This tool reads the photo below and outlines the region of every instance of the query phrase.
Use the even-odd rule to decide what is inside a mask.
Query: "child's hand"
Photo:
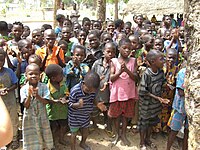
[[[0,90],[0,96],[4,96],[8,94],[8,92],[7,88],[3,88],[1,89]]]
[[[104,104],[104,102],[99,102],[97,105],[97,106],[102,112],[107,110],[107,108]]]
[[[66,104],[70,101],[65,99],[66,98],[60,98],[59,100],[62,104]]]
[[[75,67],[77,67],[81,64],[80,63],[76,56],[73,56],[72,60],[74,64]]]
[[[108,84],[108,82],[105,82],[103,88],[100,89],[100,91],[104,91],[106,88]]]
[[[79,102],[79,108],[82,108],[83,106],[83,99],[80,99]]]
[[[175,88],[175,87],[169,84],[166,85],[171,89],[169,90],[174,90]]]
[[[170,100],[161,98],[160,97],[158,98],[161,103],[165,104],[169,104],[170,102]]]
[[[22,62],[21,53],[20,50],[17,55],[17,59],[19,64],[23,63]]]
[[[103,74],[100,78],[100,80],[103,80],[105,77]]]
[[[182,97],[186,94],[184,94],[184,90],[183,90],[179,88],[178,89],[178,93],[180,97]]]

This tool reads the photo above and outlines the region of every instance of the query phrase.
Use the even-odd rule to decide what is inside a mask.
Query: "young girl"
[[[56,142],[56,137],[60,137],[58,139],[60,144],[66,145],[67,144],[65,140],[64,141],[64,137],[67,131],[67,117],[68,107],[66,104],[58,103],[52,103],[46,105],[47,112],[50,123],[51,128],[54,141],[54,145]],[[66,99],[69,95],[68,89],[63,79],[63,71],[61,67],[59,65],[55,64],[50,64],[45,70],[46,75],[48,76],[49,80],[47,85],[50,92],[50,95],[51,99],[55,100],[59,100],[61,99],[66,100]]]
[[[34,29],[32,32],[32,44],[35,46],[36,50],[40,48],[44,45],[43,37],[41,29]]]
[[[44,84],[39,82],[40,78],[40,69],[38,65],[35,64],[31,64],[27,66],[26,71],[26,76],[28,81],[25,86],[22,87],[20,91],[21,98],[21,102],[23,103],[25,108],[23,118],[23,149],[44,149],[51,150],[53,147],[53,142],[52,135],[48,119],[45,105],[50,102],[48,101],[50,94],[50,93],[47,86]]]
[[[120,117],[122,121],[122,128],[121,139],[125,145],[130,145],[130,143],[126,136],[127,123],[128,119],[128,118],[132,118],[134,114],[134,107],[135,101],[137,98],[137,91],[135,83],[135,81],[137,77],[137,64],[135,58],[129,58],[129,56],[131,52],[131,42],[129,39],[125,38],[126,39],[122,39],[119,43],[119,50],[120,54],[119,58],[113,58],[111,64],[111,71],[110,76],[111,84],[110,103],[110,107],[108,113],[109,117],[113,118],[114,119],[114,123],[116,135],[116,138],[113,144],[117,143],[120,137],[119,126],[120,128]]]
[[[163,55],[160,51],[154,50],[150,50],[152,51],[149,51],[146,58],[149,64],[149,66],[144,72],[140,83],[139,96],[139,120],[138,125],[140,133],[140,149],[145,150],[146,150],[146,146],[150,146],[151,149],[156,148],[157,148],[155,144],[151,142],[150,138],[151,134],[152,126],[156,125],[159,121],[159,120],[158,116],[161,111],[162,107],[161,102],[166,104],[170,101],[167,99],[162,99],[161,96],[162,91],[162,87],[164,84],[165,79],[164,74],[165,73],[161,70],[164,64],[164,59]]]
[[[100,102],[104,102],[108,109],[109,105],[110,93],[109,85],[110,73],[110,69],[111,59],[115,57],[116,50],[116,46],[111,42],[107,43],[106,43],[103,51],[104,55],[105,56],[96,61],[95,62],[92,67],[92,71],[96,72],[100,77],[101,81],[100,82],[100,88],[96,97],[96,100]],[[113,135],[111,127],[111,118],[110,120],[107,114],[107,111],[105,111],[104,113],[103,111],[104,117],[104,122],[106,126],[106,128],[105,130],[108,135],[112,137]],[[94,125],[94,122],[93,123]]]

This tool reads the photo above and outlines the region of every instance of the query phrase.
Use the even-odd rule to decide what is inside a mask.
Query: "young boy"
[[[184,92],[185,86],[184,88],[184,83],[186,68],[183,68],[178,72],[176,84],[176,92],[173,103],[172,108],[173,106],[173,110],[169,121],[168,124],[171,129],[171,131],[168,138],[167,146],[167,150],[171,150],[170,149],[176,136],[181,129],[184,124],[184,136],[182,149],[184,150],[188,149],[188,131],[189,133],[188,126],[188,121],[185,109],[185,97]]]
[[[89,70],[89,68],[87,64],[83,63],[84,58],[85,60],[86,52],[85,47],[84,47],[81,45],[76,45],[74,49],[72,60],[69,61],[66,66],[63,70],[64,74],[66,78],[66,83],[69,89],[70,91],[70,89],[81,81]]]
[[[2,49],[4,48],[0,48],[0,96],[2,97],[3,101],[5,104],[7,108],[10,115],[13,127],[13,139],[11,144],[11,148],[13,149],[17,149],[19,147],[19,143],[17,138],[18,124],[17,106],[15,92],[15,90],[17,87],[18,80],[14,72],[9,68],[7,68],[3,67],[5,62],[6,54],[6,52]]]
[[[92,67],[92,70],[97,73],[100,77],[101,81],[100,82],[100,88],[98,91],[98,95],[97,93],[96,100],[99,102],[104,102],[108,109],[109,105],[110,95],[109,83],[110,77],[110,69],[111,59],[115,57],[116,50],[116,46],[111,42],[108,43],[106,43],[103,51],[104,55],[105,56],[101,58],[96,61],[95,62]],[[106,126],[106,128],[105,130],[108,135],[109,136],[113,136],[111,125],[112,125],[111,120],[108,116],[107,114],[107,110],[106,112],[103,112],[104,116],[104,122]],[[95,121],[95,118],[92,120]],[[94,121],[93,124],[94,126]]]
[[[54,141],[54,144],[57,142],[55,141],[57,136],[60,138],[58,139],[60,144],[66,145],[66,141],[64,140],[64,136],[67,131],[67,117],[68,107],[66,104],[58,103],[50,103],[52,104],[47,104],[46,106],[48,118],[50,120],[50,124]],[[66,85],[63,79],[63,71],[61,67],[59,65],[55,64],[50,64],[45,70],[46,75],[48,76],[49,80],[47,85],[50,92],[50,98],[54,100],[59,100],[63,99],[66,100],[66,99],[69,95],[69,93]]]
[[[156,148],[155,144],[151,142],[150,138],[151,134],[152,126],[156,125],[159,121],[159,120],[158,116],[161,111],[162,107],[162,103],[168,104],[169,100],[161,98],[162,88],[164,84],[165,79],[164,77],[164,73],[161,69],[163,68],[164,63],[164,59],[163,55],[160,51],[154,50],[150,50],[152,51],[149,51],[146,58],[149,64],[149,66],[144,72],[140,83],[139,96],[139,120],[138,125],[140,133],[140,148],[142,149],[146,149],[146,146],[150,146],[151,149]]]
[[[43,66],[46,67],[50,64],[58,64],[62,67],[66,66],[65,65],[64,57],[64,53],[62,49],[61,48],[54,45],[55,44],[56,36],[54,32],[54,30],[50,29],[46,29],[48,30],[45,30],[44,34],[44,38],[45,44],[42,48],[38,49],[35,54],[41,57],[42,58]]]
[[[71,89],[68,106],[68,111],[69,109],[68,116],[68,121],[71,133],[71,150],[76,150],[76,137],[79,130],[80,130],[82,138],[79,146],[86,150],[90,150],[89,146],[85,143],[88,135],[88,128],[90,125],[90,114],[93,110],[93,103],[95,103],[100,110],[104,111],[106,110],[106,106],[101,102],[97,104],[96,102],[94,99],[100,83],[100,78],[98,74],[94,72],[88,72],[85,77],[83,82],[80,83],[76,85]]]

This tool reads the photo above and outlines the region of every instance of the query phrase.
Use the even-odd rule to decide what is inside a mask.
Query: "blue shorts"
[[[174,112],[175,113],[172,112],[173,117],[172,115],[171,118],[171,123],[170,121],[169,125],[171,129],[171,130],[176,131],[182,130],[181,129],[183,125],[187,130],[188,128],[188,121],[187,116],[182,114],[178,112],[173,110]]]

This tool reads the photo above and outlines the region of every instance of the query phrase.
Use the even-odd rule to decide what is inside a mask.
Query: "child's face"
[[[117,35],[117,39],[116,40],[117,44],[118,44],[120,40],[126,38],[126,34],[124,33],[120,33]]]
[[[137,23],[138,25],[142,25],[143,21],[143,18],[139,16],[137,18]]]
[[[157,38],[154,42],[154,49],[157,50],[162,51],[164,46],[162,40],[158,39]]]
[[[24,33],[23,31],[22,37],[25,38],[29,36],[30,34],[30,28],[27,26],[24,27]]]
[[[129,38],[131,42],[132,46],[132,50],[134,50],[138,49],[139,44],[139,40],[135,37],[134,36],[130,36]]]
[[[107,27],[107,29],[108,33],[112,34],[114,31],[115,27],[114,22],[108,22]]]
[[[83,41],[85,42],[86,38],[86,32],[84,31],[80,31],[78,35],[78,39],[80,41],[78,42]]]
[[[171,19],[168,15],[166,18],[165,16],[165,20],[164,23],[168,25],[172,24],[171,23]]]
[[[82,85],[83,92],[89,94],[96,93],[97,91],[97,89],[89,86],[84,83]]]
[[[131,27],[129,25],[125,25],[124,29],[125,27],[125,33],[128,34],[131,32]]]
[[[22,38],[21,37],[23,33],[23,29],[22,26],[18,25],[13,25],[12,32],[14,36],[14,37],[18,38]]]
[[[29,67],[26,72],[26,77],[30,84],[35,85],[39,82],[40,78],[40,72],[39,67],[33,66],[29,66]]]
[[[177,57],[176,53],[175,53],[172,51],[168,51],[166,57],[166,61],[169,66],[171,66],[175,64],[176,58]]]
[[[98,22],[94,22],[93,27],[94,30],[101,30],[101,24]]]
[[[83,25],[83,29],[88,32],[90,30],[91,22],[87,21],[85,21]]]
[[[0,69],[1,71],[3,67],[5,62],[5,56],[1,54],[0,55]]]
[[[104,51],[103,51],[105,59],[110,60],[115,57],[115,47],[111,44],[107,43],[105,46]]]
[[[56,35],[52,33],[49,33],[45,35],[44,36],[45,45],[49,48],[52,49],[54,45],[56,39]]]
[[[164,65],[164,58],[163,54],[160,54],[160,56],[159,54],[155,60],[153,65],[155,65],[158,69],[162,69]]]
[[[65,26],[71,28],[72,26],[70,21],[66,20],[63,22],[63,26]]]
[[[70,41],[69,40],[71,37],[71,32],[70,28],[65,28],[65,26],[62,30],[62,39],[66,41]]]
[[[98,47],[100,43],[99,44],[99,39],[96,35],[92,34],[91,33],[88,37],[89,42],[90,46],[90,47],[95,49],[98,48]]]
[[[67,45],[63,44],[61,44],[60,47],[64,52],[65,54],[67,51]]]
[[[32,34],[32,41],[34,44],[38,44],[41,43],[42,39],[43,39],[42,32],[38,31],[33,31]]]
[[[80,24],[76,23],[75,25],[74,23],[73,30],[75,33],[76,35],[77,33],[81,28]]]
[[[166,31],[165,34],[165,38],[166,40],[170,40],[171,37],[169,36],[171,35],[170,31]]]
[[[102,39],[102,43],[107,43],[112,41],[112,38],[110,34],[105,34]]]
[[[28,60],[29,57],[31,53],[32,48],[32,44],[29,42],[27,43],[26,43],[24,47],[20,50],[22,55],[22,58]]]
[[[150,38],[146,44],[147,47],[152,48],[153,48],[154,44],[154,39],[155,38],[151,37]]]
[[[119,51],[122,57],[124,58],[128,58],[129,54],[130,56],[132,46],[131,43],[127,43],[129,42],[125,43],[119,47]]]
[[[184,27],[180,27],[179,29],[179,33],[180,37],[184,37],[184,29],[185,31]]]
[[[63,72],[62,70],[59,74],[54,77],[53,76],[51,80],[54,82],[60,83],[63,79]]]
[[[73,56],[77,58],[80,63],[84,61],[82,60],[84,60],[86,55],[83,49],[77,48],[75,50],[74,48]]]

